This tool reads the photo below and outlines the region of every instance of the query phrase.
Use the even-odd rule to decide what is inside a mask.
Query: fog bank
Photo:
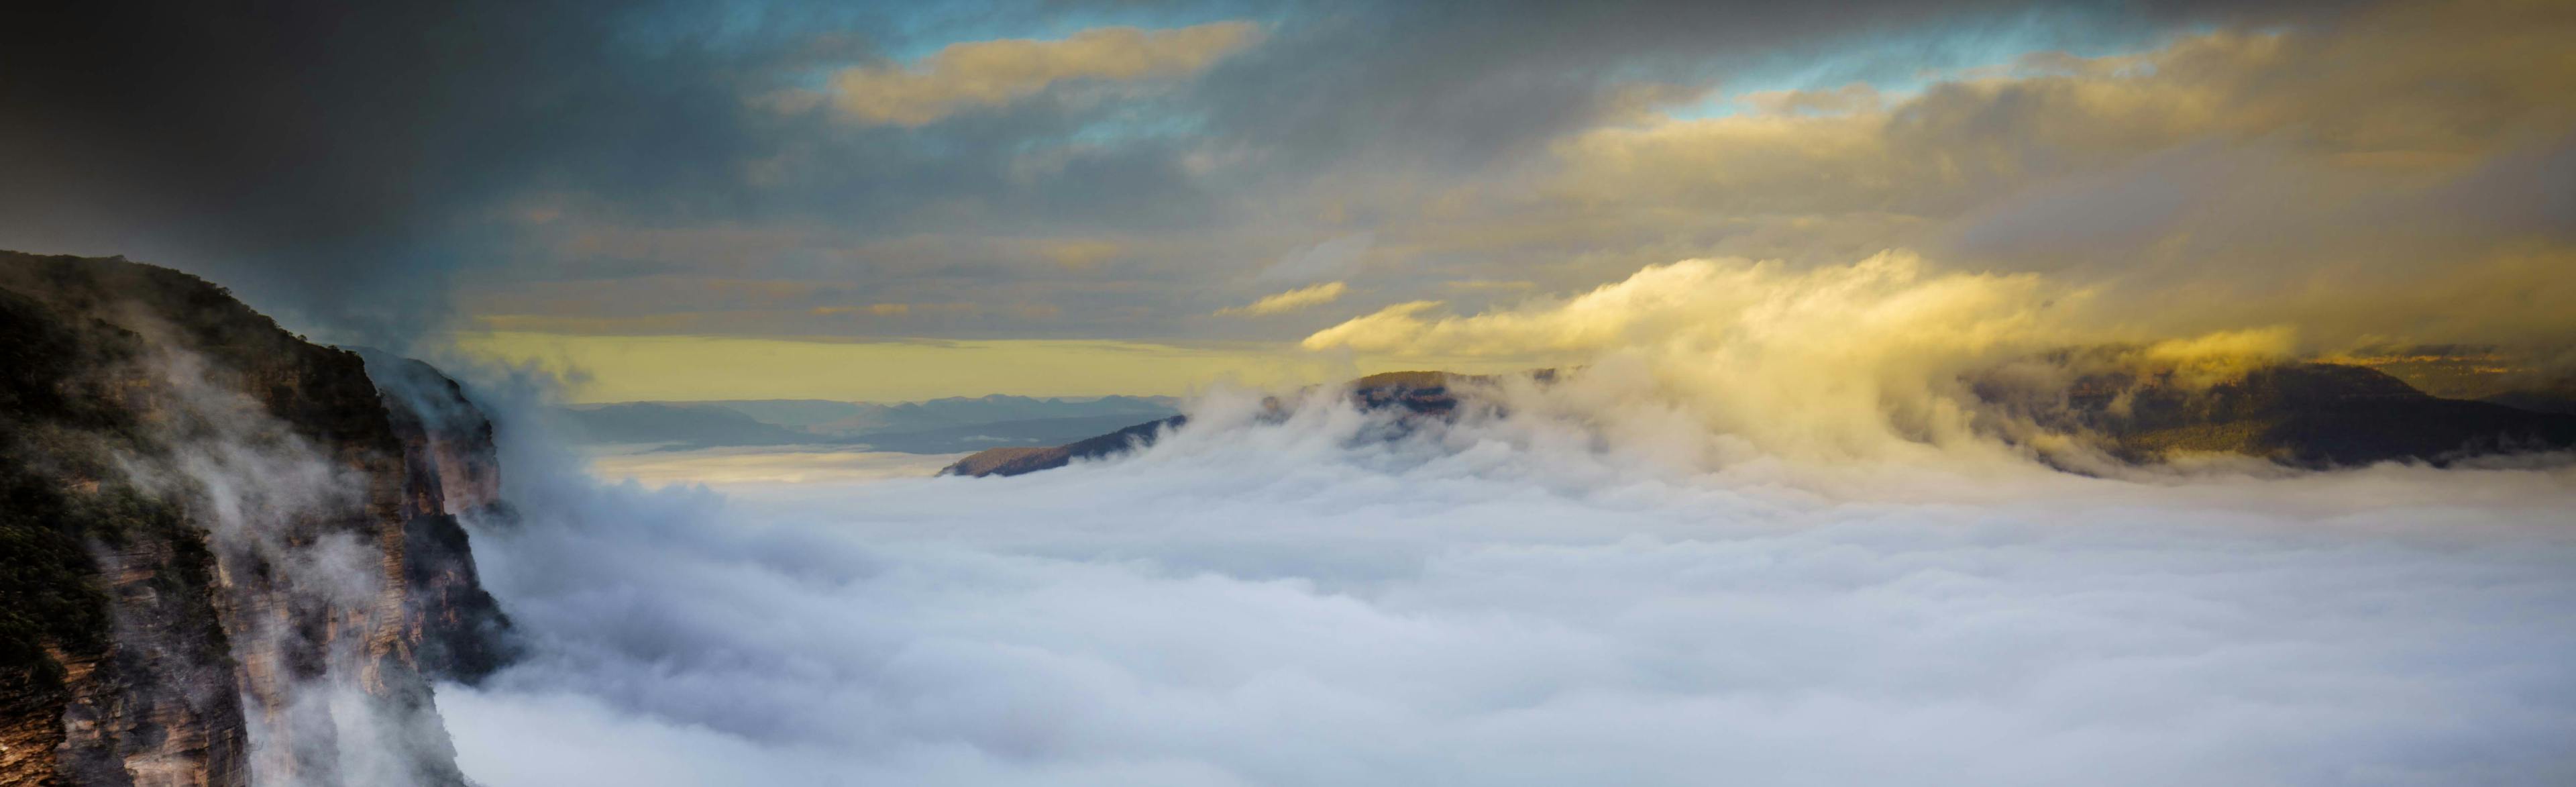
[[[723,489],[593,485],[520,456],[511,488],[525,521],[475,533],[487,583],[535,643],[535,656],[480,688],[440,687],[466,773],[485,784],[1710,784],[2545,784],[2576,778],[2576,673],[2565,666],[2576,599],[2576,473],[2560,466],[2449,469],[2391,466],[2306,475],[2221,464],[2117,480],[2067,475],[1985,449],[1880,462],[1799,462],[1745,449],[1709,464],[1667,449],[1713,438],[1682,420],[1655,436],[1649,407],[1622,406],[1628,420],[1530,416],[1411,432],[1337,405],[1308,405],[1280,424],[1248,418],[1248,397],[1196,403],[1197,423],[1139,456],[1007,479],[735,476]]]

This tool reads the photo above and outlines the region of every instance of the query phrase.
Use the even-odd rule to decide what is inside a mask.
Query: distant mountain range
[[[2230,379],[2204,386],[2182,384],[2171,374],[2108,371],[2077,376],[2070,384],[2015,391],[1992,385],[1978,385],[1981,400],[1996,413],[2014,413],[2047,430],[2076,437],[2118,459],[2133,463],[2154,463],[2185,454],[2231,453],[2267,458],[2286,465],[2319,469],[2400,460],[2441,464],[2478,455],[2563,450],[2576,446],[2576,419],[2545,391],[2501,395],[2484,401],[2436,397],[2382,371],[2355,365],[2292,362],[2250,369]]]
[[[797,445],[817,445],[912,453],[954,453],[1003,446],[1051,446],[1142,421],[1177,415],[1177,400],[1167,397],[1040,398],[996,395],[887,404],[822,400],[746,400],[682,402],[629,402],[573,406],[562,412],[574,440],[597,445],[645,445],[663,449]]]
[[[2576,399],[2567,383],[2470,400],[2436,397],[2384,372],[2356,365],[2286,362],[2247,370],[2231,378],[2203,385],[2181,381],[2174,370],[2122,368],[2102,359],[2119,355],[2121,347],[2064,352],[2043,360],[2053,368],[2075,373],[2036,385],[2010,374],[1971,380],[1987,430],[2007,442],[2026,442],[2031,435],[2004,425],[2026,425],[2069,440],[2045,443],[2081,446],[2123,463],[2153,464],[2190,454],[2240,454],[2313,470],[2400,460],[2444,464],[2471,456],[2576,449]],[[1347,397],[1359,410],[1395,412],[1399,425],[1453,422],[1460,407],[1484,395],[1493,377],[1433,372],[1398,372],[1368,376],[1349,383]],[[994,447],[964,458],[942,470],[943,475],[1008,476],[1062,467],[1077,460],[1107,457],[1149,446],[1167,431],[1187,425],[1183,415],[1124,426],[1060,445]],[[2039,460],[2084,473],[2084,457],[2032,443]],[[1543,384],[1560,376],[1553,369],[1530,373]]]
[[[1175,415],[1161,419],[1135,424],[1060,445],[986,448],[942,469],[941,475],[986,476],[1011,476],[1062,467],[1074,461],[1112,456],[1150,446],[1167,431],[1187,425],[1187,415]],[[1461,401],[1476,394],[1459,392],[1456,387],[1472,388],[1494,382],[1496,377],[1429,371],[1402,371],[1370,375],[1349,383],[1349,399],[1358,409],[1397,412],[1404,423],[1417,423],[1424,419],[1443,421],[1452,419]],[[1528,374],[1541,382],[1556,379],[1556,370],[1538,370]],[[1264,403],[1273,413],[1284,412],[1286,405],[1274,397]]]

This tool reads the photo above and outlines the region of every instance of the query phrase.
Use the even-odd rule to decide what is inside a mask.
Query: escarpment
[[[207,281],[128,261],[0,253],[0,504],[0,709],[0,784],[127,785],[464,785],[432,699],[432,679],[477,680],[508,658],[508,621],[478,584],[461,519],[500,508],[489,426],[454,385],[426,366],[394,358],[370,365],[353,352],[305,343]]]
[[[2159,365],[2116,362],[2127,348],[2112,347],[2063,352],[1968,380],[1988,418],[2074,438],[2121,462],[2145,464],[2192,454],[2233,454],[2268,459],[2287,466],[2317,469],[2401,460],[2440,464],[2482,455],[2563,450],[2576,445],[2576,416],[2479,401],[2435,397],[2379,370],[2346,364],[2275,361],[2214,374]]]
[[[362,351],[368,373],[379,384],[391,424],[402,447],[407,483],[402,572],[407,595],[401,631],[420,671],[431,678],[474,683],[500,667],[513,653],[508,620],[479,582],[462,518],[507,521],[511,515],[499,496],[500,482],[491,422],[466,399],[462,387],[422,361]]]

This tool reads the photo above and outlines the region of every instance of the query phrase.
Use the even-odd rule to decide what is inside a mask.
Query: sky
[[[2324,356],[2440,344],[2497,351],[2515,368],[2566,369],[2576,303],[2576,10],[2557,2],[2285,3],[1424,3],[987,2],[871,4],[780,2],[459,3],[419,8],[85,4],[27,12],[0,34],[0,248],[129,257],[204,274],[316,339],[438,356],[509,360],[556,370],[581,400],[1180,394],[1220,381],[1310,381],[1397,368],[1499,369],[1566,363],[1598,342],[1471,329],[1561,309],[1602,287],[1642,288],[1675,265],[1817,283],[1862,277],[1893,254],[1924,281],[1994,280],[2050,307],[2020,343],[2158,341],[2274,330],[2278,352]]]

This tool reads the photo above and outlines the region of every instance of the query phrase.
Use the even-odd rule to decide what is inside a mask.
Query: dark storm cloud
[[[1618,98],[1602,88],[1621,81],[1700,82],[1716,76],[1709,55],[1752,45],[1763,47],[1832,28],[1881,27],[1945,15],[1956,10],[1920,3],[1871,3],[1855,8],[1799,11],[1780,4],[1744,3],[1424,3],[1400,7],[1320,6],[1310,23],[1208,81],[1204,94],[1227,131],[1286,152],[1293,166],[1325,163],[1360,154],[1467,166],[1522,148],[1601,115]]]
[[[0,225],[8,245],[48,251],[126,254],[202,272],[269,306],[360,332],[406,327],[437,306],[444,272],[467,261],[479,244],[452,232],[498,207],[489,201],[531,181],[568,180],[629,193],[684,193],[739,142],[722,58],[692,47],[638,45],[638,4],[475,4],[80,3],[14,11],[0,37],[0,168],[13,173]]]
[[[1071,222],[1139,221],[1135,204],[1178,204],[1166,157],[1149,145],[1071,162],[1059,179],[1080,189],[1016,189],[996,163],[1031,136],[1060,135],[1063,111],[1042,102],[947,123],[934,134],[838,127],[823,118],[775,116],[746,109],[745,100],[809,69],[880,59],[874,52],[908,34],[939,36],[972,27],[976,14],[922,18],[907,7],[818,7],[789,3],[688,7],[626,2],[535,4],[482,2],[458,4],[70,4],[12,14],[0,48],[0,165],[13,186],[0,196],[0,245],[33,250],[127,255],[190,269],[234,286],[263,306],[364,335],[415,328],[441,308],[448,273],[476,264],[557,262],[516,255],[510,212],[555,207],[539,198],[553,194],[624,222],[663,224],[828,217],[865,229],[884,217],[972,201],[977,217],[1003,212]],[[793,168],[796,177],[751,189],[744,173],[766,162]],[[1081,10],[1065,3],[1020,8],[1032,26]],[[1124,199],[1087,199],[1082,190],[1101,190]]]
[[[1924,69],[1981,64],[1941,62],[1946,54],[1908,37],[1938,27],[1968,36],[2022,26],[2032,14],[2049,13],[2052,26],[2029,44],[2060,48],[2126,40],[2189,23],[2283,19],[2331,3],[2082,3],[2049,5],[2001,0],[1961,0],[1939,3],[1869,0],[1835,3],[1641,1],[1572,3],[1529,2],[1319,3],[1300,7],[1298,23],[1265,47],[1221,68],[1201,91],[1223,132],[1284,152],[1283,172],[1375,155],[1403,164],[1479,165],[1594,121],[1636,98],[1611,89],[1624,84],[1694,88],[1726,82],[1730,73],[1789,52],[1809,65],[1845,58],[1817,71],[1843,81],[1905,77]],[[1882,45],[1860,53],[1813,51],[1819,44],[1869,42]]]
[[[983,324],[988,331],[1156,332],[1170,323],[1111,325],[1174,299],[1170,282],[1219,278],[1322,239],[1286,225],[1239,250],[1218,250],[1292,192],[1359,177],[1439,178],[1489,165],[1638,103],[1658,87],[1705,88],[1733,68],[1798,46],[2013,17],[2028,5],[1977,1],[1936,6],[1888,2],[1802,10],[1757,3],[1204,5],[1046,2],[943,6],[774,3],[74,4],[15,12],[0,37],[0,248],[131,256],[203,273],[295,323],[393,345],[442,316],[454,279],[508,283],[694,272],[799,279],[925,299],[976,291],[1059,297],[1066,307]],[[1229,18],[1260,24],[1266,37],[1177,86],[1124,92],[1079,84],[909,127],[855,124],[828,111],[778,112],[758,100],[783,89],[812,88],[835,68],[906,62],[954,41],[1039,37],[1116,23],[1165,29]],[[1067,272],[1006,255],[886,256],[866,249],[917,234],[971,235],[1040,248],[1054,239],[1193,232],[1195,239],[1112,255],[1085,275],[1098,287],[1061,289]],[[2071,43],[2206,17],[2202,10],[2120,5],[2088,10],[2058,35]],[[709,230],[767,238],[740,246],[613,242],[621,232]]]

